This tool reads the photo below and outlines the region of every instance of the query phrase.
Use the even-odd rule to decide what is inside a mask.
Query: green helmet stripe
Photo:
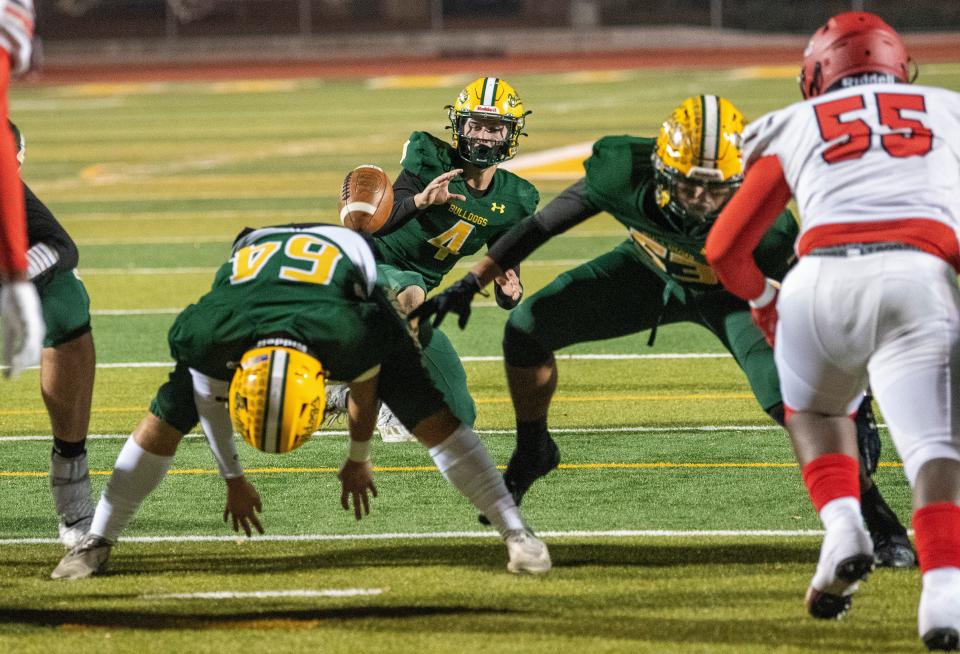
[[[263,446],[264,451],[277,454],[280,450],[280,438],[283,415],[283,406],[286,376],[289,359],[288,353],[277,348],[272,354],[265,396],[264,421],[262,426]]]
[[[483,90],[481,96],[481,104],[491,106],[495,104],[497,92],[497,88],[499,84],[499,79],[494,77],[487,77],[484,81]]]
[[[701,136],[701,164],[715,166],[719,150],[720,126],[720,119],[719,104],[717,96],[711,95],[700,96],[702,117]]]

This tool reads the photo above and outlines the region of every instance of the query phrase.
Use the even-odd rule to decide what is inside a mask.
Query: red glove
[[[778,320],[777,303],[779,288],[772,280],[767,280],[767,286],[761,296],[750,301],[751,313],[752,320],[762,332],[767,343],[772,347],[774,346],[776,325]]]
[[[774,301],[762,308],[751,308],[751,316],[754,322],[762,332],[767,343],[772,347],[774,346],[776,324],[778,319],[777,309]]]

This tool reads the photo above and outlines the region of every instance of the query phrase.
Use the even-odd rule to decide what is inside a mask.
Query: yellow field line
[[[653,469],[738,469],[795,468],[797,464],[790,462],[746,462],[688,463],[666,462],[647,462],[645,463],[604,463],[560,464],[559,468],[565,470]],[[297,474],[338,473],[340,468],[324,467],[309,468],[305,467],[280,468],[276,467],[245,469],[246,475],[261,474]],[[432,472],[438,469],[433,466],[376,466],[372,469],[376,472]],[[50,474],[46,471],[0,471],[0,478],[18,478],[45,477]],[[173,475],[219,475],[218,470],[214,469],[171,469],[168,474]],[[900,468],[903,464],[896,462],[881,462],[878,467]],[[96,471],[90,470],[89,475],[101,476],[110,475],[111,471]],[[502,471],[506,466],[498,466]]]
[[[614,402],[629,401],[683,401],[729,399],[752,399],[754,395],[744,392],[727,393],[662,394],[586,396],[558,396],[553,398],[553,402],[590,402],[595,401]],[[94,407],[91,413],[125,413],[146,412],[146,407],[142,405],[134,407]],[[0,416],[46,415],[46,410],[41,408],[35,409],[10,409],[0,410]],[[505,397],[475,399],[476,404],[501,404],[510,403],[510,398]]]

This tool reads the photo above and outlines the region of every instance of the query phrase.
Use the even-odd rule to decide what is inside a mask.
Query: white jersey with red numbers
[[[958,235],[960,231],[960,94],[943,89],[903,84],[869,84],[827,93],[769,114],[748,125],[744,134],[744,153],[747,166],[766,156],[776,156],[799,208],[803,228],[797,249],[800,256],[815,248],[848,243],[886,241],[905,243],[939,256],[960,270]]]

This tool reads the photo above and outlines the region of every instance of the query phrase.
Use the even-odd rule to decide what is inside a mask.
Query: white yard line
[[[594,141],[589,141],[531,153],[519,156],[501,165],[500,167],[514,172],[567,160],[576,160],[581,161],[591,154]],[[583,175],[578,170],[578,176]]]
[[[251,538],[232,536],[195,535],[123,537],[120,541],[130,543],[238,542],[309,542],[443,539],[467,538],[500,539],[494,530],[466,532],[434,532],[414,533],[406,532],[363,534],[331,534],[261,535]],[[538,531],[537,535],[544,538],[650,538],[723,537],[766,537],[805,538],[823,536],[823,530],[629,530],[575,531]],[[0,538],[0,545],[58,544],[59,540],[55,538]]]

